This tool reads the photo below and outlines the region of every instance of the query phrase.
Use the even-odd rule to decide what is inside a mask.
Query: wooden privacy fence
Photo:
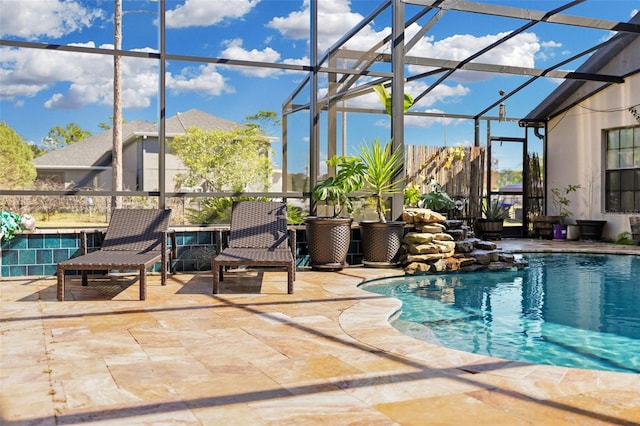
[[[442,147],[407,145],[405,149],[406,161],[407,185],[417,185],[423,194],[433,191],[430,183],[432,177],[436,180],[451,198],[463,200],[465,204],[462,210],[457,212],[450,212],[450,216],[472,219],[481,216],[481,202],[485,177],[485,147],[464,147],[464,159],[453,158],[450,169],[446,167],[451,152],[449,147]]]

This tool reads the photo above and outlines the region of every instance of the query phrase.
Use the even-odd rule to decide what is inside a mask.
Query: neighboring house
[[[579,80],[566,80],[527,116],[524,121],[544,123],[546,131],[545,169],[547,182],[547,200],[551,199],[550,189],[554,187],[562,188],[569,184],[579,184],[582,188],[570,195],[573,219],[607,220],[603,235],[604,239],[615,239],[619,233],[630,230],[629,215],[640,215],[640,34],[628,33],[618,40],[600,49],[579,67],[575,72],[623,76],[624,83],[608,83]],[[640,12],[629,22],[640,24]]]
[[[49,180],[59,184],[64,184],[64,188],[98,188],[104,190],[112,190],[112,129],[48,153],[33,160],[39,180]],[[158,128],[156,124],[137,120],[123,124],[123,186],[125,190],[150,191],[157,191],[159,179],[158,164]],[[167,142],[176,136],[185,134],[188,127],[195,127],[205,130],[231,130],[243,125],[193,109],[183,113],[179,113],[165,121],[165,134]],[[186,192],[198,191],[198,188],[175,188],[174,178],[177,174],[185,171],[184,164],[167,149],[165,159],[165,191],[170,192],[182,190]],[[279,191],[281,171],[275,169],[272,189]]]

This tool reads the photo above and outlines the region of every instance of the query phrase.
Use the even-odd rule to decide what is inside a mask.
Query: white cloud
[[[457,60],[462,60],[509,34],[508,32],[479,36],[460,34],[436,41],[432,36],[423,37],[407,54],[411,56]],[[517,35],[477,58],[476,62],[510,66],[533,67],[538,52],[544,46],[546,54],[540,58],[550,57],[554,54],[552,50],[561,47],[560,43],[549,41],[542,44],[535,33],[523,33]],[[318,27],[319,48],[322,53],[344,35],[345,28],[351,28],[362,20],[363,16],[350,10],[349,0],[324,0],[318,3],[318,20],[323,24]],[[267,26],[276,29],[286,38],[309,40],[309,1],[305,0],[301,10],[293,12],[286,16],[273,18]],[[345,45],[348,49],[367,50],[390,33],[391,29],[387,27],[377,32],[371,24],[364,28]],[[469,82],[489,79],[496,74],[467,71],[458,71],[450,78],[455,81]],[[407,30],[407,40],[420,31],[420,26],[414,23]],[[414,74],[425,72],[431,68],[412,65],[407,70]],[[388,52],[388,44],[380,49]]]
[[[404,117],[406,127],[429,128],[435,124],[450,125],[456,125],[465,121],[461,119],[456,119],[444,117],[430,116],[416,116],[408,115]],[[446,114],[446,112],[439,109],[427,109],[421,112],[436,114]]]
[[[227,84],[223,76],[218,72],[214,64],[202,65],[196,68],[183,68],[180,74],[176,75],[167,72],[166,83],[168,88],[178,93],[192,92],[201,93],[217,96],[223,93],[233,93],[234,89]]]
[[[300,58],[296,58],[286,59],[282,62],[289,65],[293,65],[308,66],[310,61],[309,57],[305,56],[305,57]]]
[[[542,42],[541,45],[542,47],[547,48],[557,48],[562,47],[562,43],[553,41],[548,41],[546,42]]]
[[[268,47],[262,50],[253,49],[251,50],[247,50],[242,47],[243,43],[242,39],[233,39],[225,42],[227,48],[221,52],[221,57],[231,59],[272,63],[276,63],[280,58],[280,54],[272,48]],[[280,73],[279,69],[268,68],[246,67],[234,68],[235,69],[239,69],[242,74],[259,77],[265,77],[275,75]]]
[[[91,104],[111,105],[113,97],[113,60],[111,56],[105,55],[34,49],[20,49],[0,47],[0,100],[16,100],[21,97],[33,97],[41,92],[55,87],[57,91],[44,101],[44,106],[49,109],[76,109]],[[144,108],[150,106],[152,99],[158,95],[158,61],[139,58],[122,57],[122,99],[124,108]],[[193,92],[214,95],[234,92],[213,64],[196,67],[185,67],[177,75],[167,72],[166,84],[168,88],[176,93]],[[94,48],[94,42],[73,45]],[[99,48],[112,49],[113,44],[104,44]],[[151,52],[156,50],[149,48],[133,50]]]
[[[437,41],[432,37],[423,37],[408,54],[413,56],[454,60],[458,61],[466,59],[478,51],[504,37],[509,33],[491,34],[479,37],[467,34],[459,34]],[[475,62],[509,66],[528,67],[534,67],[536,54],[540,49],[541,45],[536,34],[532,33],[523,33],[517,35],[487,52],[474,60]],[[493,74],[468,71],[458,71],[452,76],[453,80],[464,82],[484,80],[490,78]],[[416,74],[427,71],[428,67],[410,66],[409,71]]]
[[[34,40],[40,37],[58,38],[70,33],[91,27],[96,21],[104,18],[102,10],[86,8],[77,1],[51,0],[28,1],[12,0],[0,0],[0,7],[2,11],[0,15],[0,37],[15,36],[30,40]]]
[[[222,1],[200,0],[186,0],[184,4],[176,6],[174,10],[167,10],[166,15],[166,24],[167,28],[181,28],[201,26],[209,26],[217,24],[227,19],[237,19],[241,18],[252,10],[261,0],[226,0]]]
[[[90,104],[112,105],[113,93],[113,60],[110,56],[84,53],[64,52],[54,52],[36,49],[31,50],[3,48],[0,62],[0,99],[9,100],[24,96],[31,97],[43,91],[64,83],[69,85],[65,93],[58,92],[53,94],[44,103],[45,107],[51,109],[74,109]],[[151,99],[157,95],[157,62],[135,58],[122,58],[123,106],[127,108],[138,108],[150,105]],[[85,47],[96,47],[93,42],[74,45]],[[110,49],[113,45],[102,45],[101,48]]]
[[[361,14],[350,11],[350,2],[346,0],[323,0],[318,2],[318,20],[321,24],[318,28],[318,45],[320,52],[325,51],[344,35],[345,29],[349,29],[357,25],[364,18]],[[301,40],[308,40],[310,28],[309,15],[310,17],[309,0],[304,0],[302,9],[291,13],[285,17],[275,17],[266,26],[277,30],[286,38]],[[347,48],[356,49],[368,49],[376,42],[391,32],[388,27],[377,33],[371,26],[367,26],[346,43]]]
[[[447,84],[439,84],[425,96],[417,101],[412,108],[414,110],[422,110],[431,106],[439,102],[456,102],[470,93],[470,89],[462,84],[451,85]],[[415,81],[407,84],[405,87],[406,92],[410,94],[415,98],[428,88],[427,84],[421,81]]]

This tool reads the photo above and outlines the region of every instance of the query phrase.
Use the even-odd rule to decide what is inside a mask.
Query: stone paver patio
[[[349,268],[337,273],[298,271],[294,295],[286,295],[286,272],[229,272],[216,298],[211,293],[211,273],[172,276],[163,288],[157,276],[150,276],[146,301],[138,301],[138,283],[127,276],[111,278],[110,282],[82,289],[79,279],[67,276],[67,302],[56,301],[55,278],[1,281],[0,418],[1,425],[54,425],[77,424],[125,425],[181,424],[188,425],[468,425],[559,425],[640,424],[640,375],[526,364],[455,351],[409,338],[392,328],[387,320],[400,306],[399,302],[356,288],[363,279],[401,274],[400,270]],[[640,255],[640,247],[570,242],[506,240],[498,245],[516,250],[626,251]]]

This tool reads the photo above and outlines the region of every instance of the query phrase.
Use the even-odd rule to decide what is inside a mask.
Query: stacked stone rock
[[[405,272],[410,274],[452,272],[456,271],[469,272],[488,269],[492,270],[521,269],[528,264],[524,259],[501,251],[494,242],[484,241],[474,237],[473,231],[460,220],[447,220],[445,216],[429,209],[419,208],[406,208],[403,213],[403,220],[412,226],[412,230],[407,233],[404,238],[404,246],[403,265]]]

